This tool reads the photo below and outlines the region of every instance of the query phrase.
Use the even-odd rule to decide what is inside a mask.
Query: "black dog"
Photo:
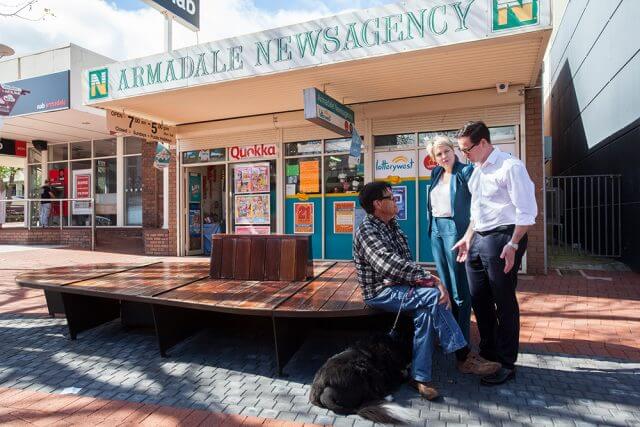
[[[315,375],[311,389],[309,401],[313,404],[330,410],[341,415],[357,414],[376,423],[388,423],[403,424],[409,421],[410,417],[402,407],[385,402],[384,398],[398,388],[406,378],[406,369],[411,360],[411,346],[406,337],[394,338],[388,335],[378,335],[358,342],[344,351],[328,359]]]

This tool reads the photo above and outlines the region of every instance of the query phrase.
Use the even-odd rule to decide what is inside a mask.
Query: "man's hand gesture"
[[[456,251],[457,249],[458,253],[456,259],[456,261],[461,263],[466,261],[470,247],[471,243],[469,239],[465,236],[456,243],[450,250]]]

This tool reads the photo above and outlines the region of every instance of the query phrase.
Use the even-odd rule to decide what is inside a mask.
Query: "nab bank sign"
[[[496,31],[512,29],[520,27],[538,24],[539,18],[539,0],[492,0],[493,4],[492,30]]]
[[[163,13],[168,13],[173,18],[193,31],[199,31],[200,24],[199,20],[200,14],[200,0],[142,0],[147,4]]]

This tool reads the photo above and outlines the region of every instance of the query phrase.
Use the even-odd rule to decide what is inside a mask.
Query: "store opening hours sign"
[[[150,120],[141,118],[115,111],[108,111],[107,116],[107,128],[113,135],[118,133],[136,136],[147,140],[163,142],[169,144],[175,144],[175,127],[164,125]]]

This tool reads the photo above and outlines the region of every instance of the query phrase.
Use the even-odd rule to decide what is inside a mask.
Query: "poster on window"
[[[201,207],[199,203],[189,203],[189,234],[191,238],[197,238],[201,237],[202,222],[201,219]]]
[[[189,202],[200,202],[202,199],[201,176],[200,174],[189,174]]]
[[[72,198],[91,198],[92,178],[92,169],[82,169],[72,171],[73,177],[73,185]],[[91,202],[89,201],[72,201],[72,215],[89,215],[92,213]]]
[[[395,203],[398,208],[398,213],[395,219],[402,221],[407,219],[407,186],[392,186],[392,191]]]
[[[294,234],[314,234],[314,203],[308,202],[298,202],[294,204]]]
[[[303,161],[301,160],[299,164],[300,180],[300,192],[307,193],[319,193],[320,169],[320,162],[317,160]]]
[[[259,224],[270,225],[270,194],[256,194],[254,195],[235,195],[235,224]]]
[[[250,164],[248,165],[239,165],[234,167],[234,188],[236,194],[261,193],[270,192],[270,171],[269,164]]]
[[[269,235],[271,230],[269,226],[255,226],[250,225],[246,226],[235,226],[235,234],[239,234],[260,235]]]
[[[334,202],[334,234],[351,234],[354,230],[354,221],[355,201],[342,201],[340,202]]]

